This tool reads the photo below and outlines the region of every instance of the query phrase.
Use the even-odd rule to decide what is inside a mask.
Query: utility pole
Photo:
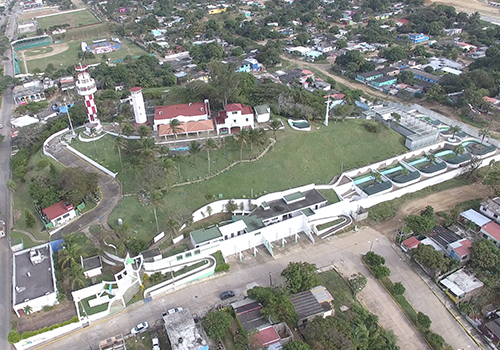
[[[327,96],[327,101],[325,102],[327,106],[326,107],[325,119],[324,124],[326,126],[328,126],[329,118],[330,102],[330,95]]]

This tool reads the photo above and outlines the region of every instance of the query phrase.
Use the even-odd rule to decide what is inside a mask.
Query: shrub
[[[19,342],[21,340],[21,336],[20,335],[17,331],[18,330],[11,330],[8,334],[8,340],[11,344]]]
[[[426,337],[427,341],[430,343],[431,347],[435,349],[442,349],[445,343],[444,339],[438,334],[434,333],[429,331]]]
[[[374,276],[378,279],[380,279],[384,277],[389,277],[391,272],[390,269],[385,266],[381,265],[376,265],[378,266],[373,267],[373,272]]]
[[[366,121],[362,124],[366,131],[370,132],[371,133],[378,133],[380,132],[382,128],[382,124],[380,122],[374,121]]]
[[[58,324],[50,325],[52,326],[42,328],[37,330],[24,332],[20,337],[20,341],[22,339],[27,339],[33,336],[46,332],[59,328],[72,323],[78,322],[78,318],[79,317],[75,316],[69,320],[62,322]]]
[[[389,202],[384,202],[379,204],[372,207],[368,210],[370,218],[375,221],[378,222],[384,221],[391,218],[395,216],[395,212],[394,210]]]
[[[391,290],[391,293],[394,295],[402,295],[404,294],[406,290],[404,286],[399,282],[395,284],[394,285]]]
[[[418,312],[417,317],[417,323],[426,329],[429,329],[432,323],[432,322],[429,317],[425,314],[421,312]]]
[[[42,159],[37,163],[36,168],[37,166],[37,170],[42,170],[46,168],[49,164],[49,163],[47,159]]]
[[[368,265],[372,267],[373,267],[386,264],[385,263],[385,258],[377,254],[372,251],[369,251],[365,256],[365,260]]]
[[[26,227],[31,228],[33,228],[36,224],[36,220],[32,213],[27,209],[25,209],[25,221]]]
[[[226,263],[221,263],[223,264],[218,264],[215,269],[215,273],[220,272],[226,271],[229,270],[230,266],[230,264]]]

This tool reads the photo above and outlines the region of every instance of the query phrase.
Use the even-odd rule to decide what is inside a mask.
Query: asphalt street
[[[261,249],[255,258],[250,252],[245,252],[243,262],[231,256],[229,260],[231,266],[230,273],[225,275],[202,282],[193,284],[147,303],[137,303],[119,313],[112,315],[85,328],[36,348],[45,350],[68,349],[95,349],[99,341],[120,333],[127,334],[133,326],[144,321],[153,324],[161,323],[161,312],[174,307],[181,306],[199,315],[203,315],[221,302],[218,296],[223,290],[234,290],[237,297],[224,301],[225,305],[243,298],[248,287],[255,283],[262,286],[270,286],[269,272],[274,282],[290,261],[305,261],[316,263],[318,267],[335,267],[347,276],[355,272],[362,272],[368,279],[367,287],[360,293],[360,297],[371,311],[378,315],[382,326],[393,329],[398,338],[401,349],[407,350],[428,349],[427,345],[389,295],[369,273],[361,261],[361,255],[368,251],[374,239],[378,239],[372,248],[377,252],[387,253],[386,259],[409,275],[415,273],[409,266],[399,260],[399,256],[390,247],[391,243],[378,232],[368,228],[362,228],[359,232],[347,234],[314,244],[310,243],[306,237],[302,235],[299,243],[289,242],[284,252],[273,259],[265,249]],[[454,333],[453,345],[457,348],[477,349],[478,348],[456,322],[451,322],[446,318],[444,328],[448,327]],[[427,293],[425,284],[417,284],[409,293],[415,294]],[[429,298],[436,298],[431,294]],[[439,323],[439,319],[432,321]]]
[[[10,155],[11,151],[10,138],[10,122],[12,110],[14,106],[11,89],[7,89],[3,95],[2,107],[0,117],[0,122],[4,127],[0,129],[0,133],[6,137],[0,145],[0,209],[1,211],[0,218],[6,222],[7,229],[11,224],[9,191],[6,186],[7,182],[10,178]],[[9,240],[7,237],[0,240],[0,349],[8,349],[11,347],[7,340],[7,335],[11,328],[10,322],[12,313],[11,300],[11,258]],[[17,4],[13,11],[14,15],[6,13],[2,18],[2,22],[9,21],[7,27],[6,34],[9,38],[13,38],[15,34],[16,15],[18,8]],[[13,66],[10,60],[11,56],[11,50],[9,49],[3,54],[10,59],[3,62],[4,70],[4,74],[13,76]],[[5,3],[7,8],[9,3]]]

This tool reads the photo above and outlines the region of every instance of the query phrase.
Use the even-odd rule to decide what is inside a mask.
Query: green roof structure
[[[288,204],[301,200],[305,199],[305,195],[300,192],[296,192],[285,196],[283,197],[284,201]]]
[[[222,234],[220,232],[218,227],[211,227],[213,228],[205,229],[200,229],[190,232],[190,234],[192,238],[196,244],[201,244],[218,238],[222,238]]]

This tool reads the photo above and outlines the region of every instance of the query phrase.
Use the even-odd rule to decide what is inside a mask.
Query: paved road
[[[428,349],[426,344],[384,289],[369,275],[359,257],[370,249],[370,240],[379,239],[374,245],[374,250],[381,251],[382,247],[390,248],[390,242],[379,233],[365,227],[358,232],[338,237],[312,245],[305,237],[301,237],[299,244],[289,243],[286,248],[287,252],[273,261],[265,249],[260,250],[255,259],[248,251],[242,262],[230,256],[231,272],[227,275],[187,287],[145,304],[139,303],[121,312],[51,343],[39,347],[36,349],[89,349],[101,340],[119,333],[128,333],[133,326],[145,320],[154,325],[158,321],[163,310],[178,306],[188,307],[192,313],[203,315],[212,307],[220,303],[218,295],[221,291],[231,289],[235,291],[238,298],[242,298],[248,284],[254,282],[262,286],[268,286],[270,271],[274,280],[290,261],[308,261],[320,267],[336,265],[345,275],[360,271],[368,277],[367,287],[359,294],[371,311],[378,315],[383,326],[392,328],[398,337],[401,349]],[[468,344],[469,338],[457,331],[457,340],[462,339],[462,344]],[[411,269],[401,262],[401,268],[411,274]],[[452,330],[460,326],[453,324],[447,324]],[[472,346],[466,349],[475,349],[478,347]]]
[[[118,181],[108,176],[103,172],[88,163],[72,153],[59,143],[58,138],[54,138],[48,145],[48,150],[59,162],[68,167],[79,167],[89,172],[94,172],[99,174],[99,188],[102,194],[100,204],[92,210],[82,216],[51,236],[51,240],[59,239],[66,234],[77,232],[94,222],[100,221],[106,225],[107,220],[107,216],[116,206],[121,198],[121,188]]]
[[[11,150],[10,139],[10,122],[13,105],[12,91],[8,88],[3,95],[2,108],[0,114],[0,123],[4,125],[4,128],[0,130],[1,135],[6,136],[4,140],[0,145],[0,206],[1,214],[0,216],[6,223],[8,229],[11,225],[10,214],[10,194],[6,186],[7,182],[10,178],[10,154]],[[8,349],[11,347],[7,340],[7,335],[11,328],[10,324],[12,312],[11,299],[11,258],[9,240],[7,237],[0,240],[0,349]],[[2,20],[3,24],[5,20],[9,20],[6,32],[6,35],[11,39],[14,35],[16,12],[18,6],[16,4],[13,15],[6,13]],[[4,61],[4,74],[13,76],[13,66],[11,61]],[[9,48],[3,55],[11,58],[11,52]],[[8,9],[9,4],[5,3]]]

